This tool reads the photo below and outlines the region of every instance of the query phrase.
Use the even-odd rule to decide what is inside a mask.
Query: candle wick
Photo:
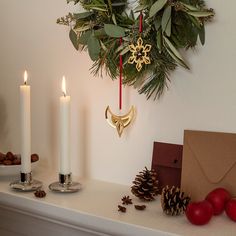
[[[24,85],[27,85],[27,83],[28,82],[24,81]]]
[[[63,96],[66,97],[66,93],[64,92],[63,91]]]

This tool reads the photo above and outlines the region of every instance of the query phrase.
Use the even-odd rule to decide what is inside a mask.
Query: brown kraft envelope
[[[209,192],[215,188],[220,187],[226,188],[235,198],[236,196],[236,134],[230,133],[211,132],[186,130],[184,132],[184,140],[183,155],[182,166],[181,189],[190,195],[192,200],[203,200]]]

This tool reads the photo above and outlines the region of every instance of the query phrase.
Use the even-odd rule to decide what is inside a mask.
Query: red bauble
[[[231,220],[236,221],[236,199],[233,199],[229,200],[226,204],[225,210],[227,215]]]
[[[213,208],[211,204],[208,201],[204,200],[205,201],[195,202],[189,203],[186,210],[186,215],[188,219],[192,224],[197,225],[203,225],[208,223],[212,217],[213,215]]]
[[[230,193],[225,189],[223,188],[216,188],[207,195],[206,200],[210,202],[212,204],[214,212],[214,215],[218,215],[222,213],[224,211],[225,205],[227,202],[231,197]]]

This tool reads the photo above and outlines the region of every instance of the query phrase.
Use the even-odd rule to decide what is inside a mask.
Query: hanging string
[[[143,15],[141,10],[139,17],[139,33],[141,34],[143,30]]]
[[[120,53],[119,58],[119,70],[120,74],[119,81],[119,108],[121,111],[122,107],[122,80],[123,64],[122,56]],[[122,45],[122,36],[120,39],[120,45]]]

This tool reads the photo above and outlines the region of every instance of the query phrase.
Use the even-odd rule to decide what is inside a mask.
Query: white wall
[[[65,0],[20,0],[0,0],[0,29],[1,35],[0,42],[0,150],[19,152],[20,148],[19,119],[19,86],[22,82],[23,69],[27,68],[30,74],[30,83],[32,91],[32,152],[36,152],[40,155],[42,164],[56,170],[58,163],[58,121],[61,75],[66,75],[68,83],[68,91],[71,96],[72,104],[71,122],[72,126],[72,140],[71,144],[72,158],[72,169],[74,175],[86,175],[90,177],[129,185],[138,171],[151,164],[153,140],[177,143],[182,143],[184,129],[193,129],[232,132],[236,132],[236,82],[235,75],[236,34],[234,28],[236,17],[234,10],[236,6],[235,1],[229,0],[223,5],[221,0],[207,0],[208,5],[216,10],[216,18],[206,27],[206,44],[204,48],[200,46],[194,51],[189,50],[185,56],[191,67],[191,72],[180,69],[171,74],[171,82],[169,89],[159,101],[146,100],[145,95],[140,95],[131,88],[125,88],[124,95],[124,113],[128,110],[131,105],[136,105],[137,115],[135,122],[126,130],[121,139],[117,137],[116,131],[107,124],[104,117],[104,112],[107,105],[111,106],[115,112],[117,108],[118,86],[118,81],[113,82],[108,78],[93,78],[89,71],[91,62],[86,53],[79,53],[74,50],[68,38],[68,29],[55,23],[57,18],[66,14],[69,10]]]

